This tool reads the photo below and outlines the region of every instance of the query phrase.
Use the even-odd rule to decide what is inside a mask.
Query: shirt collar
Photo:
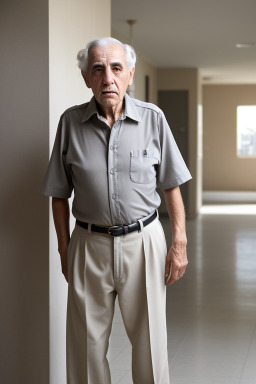
[[[136,107],[134,103],[132,98],[126,93],[125,96],[125,106],[124,115],[129,118],[138,122],[141,122],[142,120],[137,108]]]
[[[87,108],[83,116],[82,121],[83,122],[84,122],[90,119],[93,115],[98,113],[97,107],[96,105],[96,101],[94,97],[95,96],[93,96],[88,104]]]
[[[124,119],[125,117],[129,117],[129,118],[138,122],[142,122],[141,117],[133,101],[130,96],[126,93],[124,98],[125,100],[125,108],[122,114],[121,119]],[[82,122],[89,120],[95,113],[97,116],[98,112],[95,97],[94,99],[94,95],[91,99],[85,112],[82,119]]]

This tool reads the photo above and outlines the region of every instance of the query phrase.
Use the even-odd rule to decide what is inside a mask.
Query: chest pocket
[[[137,183],[146,184],[151,183],[155,179],[156,175],[156,171],[155,166],[159,163],[158,159],[154,155],[154,151],[147,149],[143,150],[135,150],[130,152],[130,177],[133,182]]]

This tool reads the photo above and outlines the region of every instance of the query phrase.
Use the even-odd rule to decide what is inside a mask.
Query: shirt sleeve
[[[65,115],[62,115],[60,119],[52,152],[51,157],[44,180],[41,188],[41,192],[43,195],[61,198],[68,198],[72,195],[73,186],[71,174],[71,170],[69,166],[66,161],[69,139],[69,127],[66,120]]]
[[[158,123],[159,135],[161,151],[161,157],[160,162],[158,166],[157,173],[157,187],[163,190],[173,188],[184,183],[192,178],[190,173],[182,157],[166,119],[162,111],[158,114]]]

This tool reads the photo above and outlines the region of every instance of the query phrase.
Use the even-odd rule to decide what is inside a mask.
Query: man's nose
[[[104,84],[108,85],[113,83],[113,79],[112,72],[110,68],[106,68],[104,72],[104,79],[103,77]]]

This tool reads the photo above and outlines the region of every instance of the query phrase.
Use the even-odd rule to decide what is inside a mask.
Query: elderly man
[[[79,66],[86,85],[93,90],[91,102],[69,108],[61,117],[50,162],[42,190],[45,195],[52,196],[52,206],[63,273],[69,285],[67,316],[67,375],[69,384],[107,384],[111,382],[108,362],[106,357],[114,312],[115,299],[117,295],[125,327],[132,346],[132,368],[133,382],[137,384],[169,384],[165,303],[166,286],[173,283],[183,276],[187,265],[186,246],[185,215],[179,185],[190,179],[190,174],[181,156],[162,111],[154,105],[130,98],[126,92],[128,86],[132,84],[135,68],[136,56],[133,48],[111,38],[102,38],[89,43],[86,48],[78,53]],[[165,237],[156,212],[161,200],[156,191],[157,186],[163,190],[172,225],[172,246],[167,255]],[[74,189],[74,196],[72,212],[76,219],[76,225],[71,237],[69,231],[69,210],[68,199]]]

